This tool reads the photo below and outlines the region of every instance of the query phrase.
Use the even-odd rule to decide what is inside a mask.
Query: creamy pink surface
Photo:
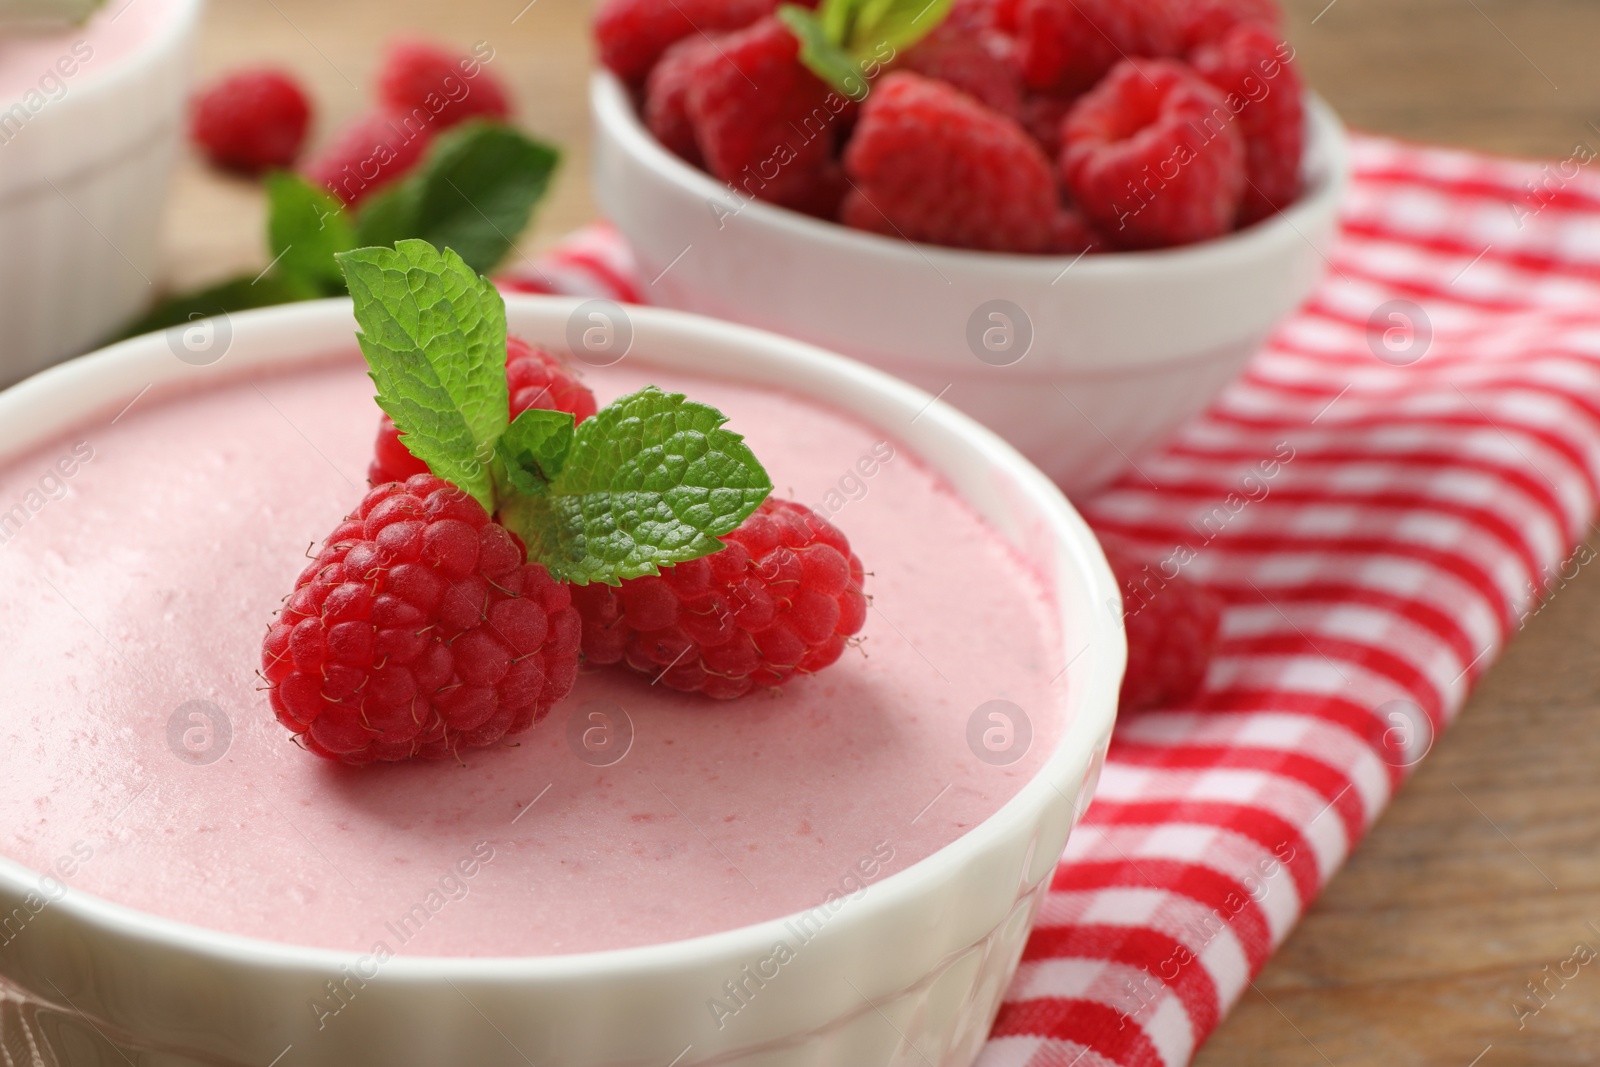
[[[151,40],[176,8],[175,0],[110,0],[82,26],[44,33],[0,33],[0,108],[21,101],[34,111],[102,78]]]
[[[1039,767],[1064,728],[1061,642],[1038,581],[995,535],[903,448],[834,517],[867,564],[873,603],[862,646],[825,673],[731,705],[674,695],[626,674],[585,673],[571,698],[518,746],[468,754],[465,765],[420,763],[350,771],[303,753],[273,719],[255,673],[264,627],[301,568],[309,542],[326,535],[362,495],[376,416],[363,366],[343,356],[333,362],[179,397],[146,396],[112,425],[110,415],[0,471],[0,517],[15,504],[40,506],[0,549],[0,855],[36,871],[67,870],[71,890],[230,933],[325,948],[425,956],[517,956],[615,949],[703,935],[817,906],[874,855],[893,855],[876,880],[929,856],[999,809]],[[884,435],[784,395],[625,366],[587,376],[602,401],[651,381],[719,406],[764,460],[780,493],[816,505]],[[966,744],[968,720],[981,704],[1001,697],[1026,708],[1037,733],[1027,758],[1005,769],[980,762]],[[627,757],[608,769],[583,763],[568,743],[568,721],[593,701],[612,701],[629,712],[637,735]],[[187,765],[168,748],[168,721],[177,707],[195,699],[215,703],[232,719],[228,755],[208,766]],[[60,487],[44,475],[76,447],[94,454]],[[457,864],[493,852],[464,879]]]

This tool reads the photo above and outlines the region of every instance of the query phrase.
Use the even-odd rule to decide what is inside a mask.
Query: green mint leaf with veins
[[[339,201],[325,190],[292,173],[278,172],[267,177],[266,187],[268,206],[268,242],[277,273],[291,285],[322,295],[338,295],[346,291],[343,276],[335,255],[358,247],[354,227]]]
[[[564,412],[530,409],[513,421],[497,444],[496,451],[504,487],[501,496],[514,495],[530,496],[544,494],[564,466],[575,439],[574,415]]]
[[[559,151],[504,124],[478,120],[453,129],[439,136],[416,171],[396,184],[371,196],[360,212],[354,239],[360,245],[391,245],[402,239],[422,239],[438,247],[453,248],[474,271],[489,272],[505,258],[531,219],[535,206],[544,196],[560,160]]]
[[[506,377],[506,330],[504,304],[498,292],[451,250],[440,251],[422,240],[406,240],[391,248],[367,248],[339,254],[361,330],[357,337],[378,391],[378,403],[401,431],[403,444],[438,476],[470,494],[492,513],[497,503],[494,476],[496,446],[508,427],[509,393]]]
[[[852,99],[861,100],[868,94],[867,72],[890,64],[905,49],[910,48],[938,27],[951,12],[954,0],[826,0],[814,11],[792,4],[782,4],[777,14],[800,43],[800,61],[822,80]]]
[[[771,481],[741,436],[724,428],[726,416],[713,408],[652,386],[620,399],[580,425],[564,467],[543,495],[516,498],[503,506],[502,520],[528,544],[529,552],[559,580],[583,584],[618,581],[658,573],[659,568],[699,558],[721,549],[719,538],[735,530],[771,493]]]
[[[854,60],[838,43],[826,24],[812,11],[790,3],[778,8],[777,15],[799,42],[799,57],[802,63],[823,81],[850,99],[859,100],[865,97],[868,87]]]
[[[618,400],[576,427],[571,414],[533,409],[508,420],[505,303],[492,285],[449,248],[441,252],[423,240],[406,240],[391,248],[366,248],[338,254],[362,331],[357,335],[384,410],[394,419],[406,447],[435,474],[473,496],[526,544],[530,559],[543,565],[559,581],[618,583],[714,553],[723,547],[719,538],[737,529],[771,493],[772,482],[741,436],[725,428],[727,417],[715,409],[652,386]]]

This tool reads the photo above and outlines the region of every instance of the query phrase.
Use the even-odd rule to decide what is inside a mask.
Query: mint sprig
[[[939,26],[951,12],[954,0],[825,0],[815,11],[790,3],[781,5],[776,14],[800,42],[800,61],[821,79],[852,99],[862,99],[868,94],[868,72],[888,65],[905,49],[911,47]]]
[[[565,464],[543,492],[516,496],[502,504],[502,520],[523,538],[531,554],[561,578],[579,583],[610,582],[658,573],[660,567],[699,558],[722,548],[717,538],[735,530],[772,492],[770,479],[741,436],[724,428],[728,418],[718,410],[652,386],[618,400],[576,428]]]
[[[345,274],[362,331],[357,337],[378,390],[378,403],[400,429],[404,445],[439,477],[451,481],[493,512],[496,501],[493,466],[496,445],[508,427],[509,390],[506,379],[506,332],[504,304],[497,291],[452,251],[441,252],[422,240],[407,240],[391,248],[368,248],[339,254],[337,260]]]
[[[503,125],[480,121],[461,126],[439,137],[423,166],[398,183],[373,195],[363,206],[356,228],[357,245],[391,245],[402,239],[423,239],[434,245],[453,249],[475,270],[486,273],[504,259],[545,194],[561,158],[557,150]]]
[[[325,189],[313,185],[300,176],[278,171],[265,179],[268,208],[267,241],[275,265],[274,273],[291,286],[315,297],[344,293],[344,282],[334,255],[358,247],[353,224],[340,201]]]
[[[472,495],[524,541],[531,557],[563,582],[614,584],[712,553],[771,494],[771,480],[741,436],[725,428],[727,417],[713,408],[652,386],[622,398],[576,427],[571,414],[531,410],[509,421],[504,303],[498,292],[456,253],[411,239],[389,248],[367,248],[339,254],[361,329],[358,338],[378,392],[378,403],[395,421],[406,447],[435,473]]]
[[[213,315],[346,293],[345,281],[334,256],[361,247],[418,239],[455,250],[472,270],[486,274],[503,261],[529,223],[560,162],[560,151],[501,123],[476,119],[439,134],[414,172],[368,197],[358,209],[346,208],[326,190],[288,171],[270,175],[266,183],[268,205],[267,244],[272,258],[266,271],[253,271],[201,291],[170,298],[127,328],[124,337],[181,325],[198,313]]]

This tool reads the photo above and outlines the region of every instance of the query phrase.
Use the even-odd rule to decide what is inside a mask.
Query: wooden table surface
[[[1520,1027],[1514,1005],[1530,1001],[1526,984],[1558,971],[1580,943],[1600,948],[1600,736],[1592,727],[1600,707],[1600,568],[1589,568],[1521,633],[1470,705],[1199,1057],[1201,1067],[1579,1065],[1600,1061],[1600,959],[1543,993],[1547,1006]],[[1600,71],[1592,52],[1600,37],[1600,4],[1572,0],[1290,0],[1291,34],[1310,80],[1352,125],[1368,130],[1528,156],[1567,157],[1579,141],[1600,148]],[[491,69],[515,89],[524,126],[568,148],[568,162],[523,251],[538,247],[596,215],[587,180],[587,0],[210,0],[200,66],[203,77],[245,62],[271,61],[293,68],[311,84],[322,107],[319,133],[363,106],[381,42],[395,30],[416,30],[466,46],[484,40],[497,52]],[[167,226],[165,282],[187,286],[263,265],[260,200],[250,185],[214,178],[190,159],[181,168]]]

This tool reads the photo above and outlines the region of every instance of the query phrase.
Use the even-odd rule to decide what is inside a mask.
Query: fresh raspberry
[[[1053,253],[1074,255],[1086,252],[1101,252],[1107,250],[1107,244],[1080,213],[1074,210],[1066,210],[1059,213],[1055,221],[1049,251]]]
[[[1021,0],[988,0],[995,28],[1010,34],[1015,34],[1018,29]]]
[[[1216,237],[1233,229],[1245,188],[1245,148],[1239,128],[1221,93],[1177,60],[1155,60],[1119,64],[1101,84],[1078,101],[1063,125],[1062,171],[1067,185],[1087,219],[1116,246],[1135,249],[1180,245]]]
[[[1166,57],[1180,53],[1179,11],[1187,0],[1021,0],[1016,14],[1019,58],[1025,80],[1032,89],[1070,95],[1088,90],[1119,62],[1132,57]]]
[[[505,120],[511,113],[509,97],[503,86],[475,59],[457,56],[433,43],[418,39],[401,39],[392,44],[383,62],[378,84],[378,98],[385,108],[401,115],[416,113],[432,116],[441,130],[476,116]]]
[[[510,417],[514,419],[525,411],[533,409],[569,412],[580,423],[597,412],[597,403],[594,396],[559,358],[516,337],[509,337],[507,345],[507,376],[510,389]],[[369,467],[369,483],[375,487],[390,482],[404,481],[416,475],[430,473],[427,465],[412,455],[402,442],[399,431],[389,416],[381,416],[373,463]]]
[[[1020,121],[1044,150],[1049,159],[1058,159],[1062,146],[1061,128],[1076,99],[1046,94],[1030,94],[1023,99]]]
[[[798,40],[776,17],[769,17],[719,40],[718,49],[696,65],[688,102],[698,144],[710,172],[745,195],[817,215],[832,216],[843,190],[843,180],[833,156],[848,99],[828,87],[798,60]]]
[[[572,689],[579,661],[581,623],[566,586],[553,580],[542,566],[527,562],[521,542],[490,518],[475,500],[444,481],[425,475],[370,491],[355,514],[337,528],[311,566],[305,569],[263,645],[263,670],[276,716],[312,753],[348,764],[456,757],[462,749],[486,747],[530,728]]]
[[[332,140],[304,164],[304,171],[311,180],[325,186],[349,206],[354,206],[382,187],[405,176],[423,157],[439,129],[438,122],[411,114],[396,114],[380,111],[359,116],[335,134]]]
[[[626,81],[636,85],[642,84],[658,60],[672,44],[692,34],[716,34],[741,29],[772,13],[778,4],[775,0],[603,0],[594,21],[602,64]]]
[[[715,38],[696,36],[677,41],[664,53],[649,75],[645,93],[644,114],[646,125],[665,147],[696,166],[703,166],[703,157],[698,144],[688,102],[692,86],[705,66],[720,59]]]
[[[582,618],[585,663],[600,665],[623,663],[669,688],[719,699],[736,699],[757,688],[779,686],[797,675],[815,673],[834,663],[866,621],[863,567],[841,532],[807,508],[788,501],[770,499],[724,540],[726,547],[715,554],[663,570],[661,576],[633,579],[615,587],[598,584],[573,588],[573,600]]]
[[[855,187],[840,217],[848,225],[948,246],[1011,252],[1049,251],[1060,201],[1049,161],[1019,124],[948,85],[907,71],[888,74],[867,99],[843,160]]]
[[[1281,33],[1282,13],[1278,0],[1192,0],[1178,7],[1180,48],[1186,52],[1203,45],[1219,41],[1241,23],[1258,25],[1276,33]]]
[[[291,166],[303,147],[312,112],[308,98],[296,80],[284,72],[268,69],[238,71],[200,93],[194,101],[191,118],[191,137],[213,165],[223,169],[254,175],[266,170]]]
[[[993,28],[994,13],[986,3],[976,4],[969,1],[955,6],[947,18],[927,36],[906,52],[897,66],[953,85],[992,109],[1013,118],[1020,119],[1023,113],[1023,86],[1016,60],[1014,38]]]
[[[1237,123],[1245,143],[1247,180],[1238,223],[1247,226],[1291,204],[1301,191],[1301,168],[1305,138],[1304,88],[1295,64],[1284,56],[1282,40],[1267,27],[1247,23],[1237,26],[1217,43],[1199,48],[1190,60],[1199,74],[1228,97],[1229,110],[1237,112]]]
[[[1217,647],[1223,603],[1215,593],[1181,575],[1169,579],[1163,570],[1147,562],[1125,542],[1102,534],[1101,543],[1123,596],[1124,621],[1129,645],[1129,659],[1120,699],[1120,710],[1125,713],[1181,704],[1200,690]]]

